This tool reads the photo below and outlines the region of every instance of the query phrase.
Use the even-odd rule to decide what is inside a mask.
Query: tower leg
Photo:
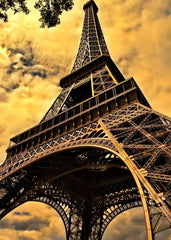
[[[141,198],[143,206],[145,219],[146,223],[147,237],[148,240],[154,240],[150,218],[149,212],[148,209],[147,204],[144,193],[142,186],[136,173],[135,174],[136,167],[132,162],[130,158],[123,148],[121,144],[117,141],[101,120],[99,120],[100,123],[102,127],[108,136],[109,138],[120,154],[121,158],[127,160],[124,162],[127,162],[127,166],[129,166],[129,168],[133,176],[140,193]]]
[[[83,219],[83,222],[81,236],[81,240],[89,240],[89,238],[91,230],[91,217],[92,207],[90,203],[86,202],[84,206],[83,217],[82,215]]]
[[[81,212],[75,209],[71,212],[69,221],[69,225],[67,233],[67,240],[101,240],[101,227],[100,222],[101,224],[100,218],[97,219],[97,215],[95,215],[95,211],[99,211],[99,210],[98,206],[92,206],[92,204],[90,201],[86,201],[82,206],[82,210]]]
[[[134,175],[134,178],[135,180],[140,193],[141,198],[144,212],[144,214],[146,225],[147,239],[150,240],[154,240],[154,236],[152,230],[151,222],[150,220],[150,216],[147,204],[145,197],[145,195],[142,187],[139,180],[138,179],[136,175]]]

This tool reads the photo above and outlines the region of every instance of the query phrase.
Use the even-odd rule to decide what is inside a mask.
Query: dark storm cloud
[[[0,228],[0,239],[7,240],[40,240],[65,240],[65,229],[62,220],[57,213],[53,208],[41,203],[34,202],[29,202],[20,206],[2,219],[0,222],[1,223]]]
[[[11,83],[8,87],[0,86],[1,87],[8,93],[16,89],[20,86],[18,83]],[[1,102],[1,97],[0,100]]]
[[[27,219],[29,220],[22,220],[22,217],[20,221],[18,219],[11,222],[10,220],[6,219],[2,219],[0,222],[0,229],[7,229],[5,228],[13,229],[21,231],[26,231],[24,230],[33,231],[40,231],[42,228],[50,226],[49,225],[49,221],[47,220],[43,220],[36,217],[32,218]],[[15,212],[15,215],[19,216],[22,215],[20,212]]]
[[[38,219],[36,216],[35,218],[31,218],[31,219],[19,222],[20,221],[13,222],[13,226],[15,230],[19,230],[24,231],[24,230],[33,231],[40,231],[41,229],[42,228],[47,227],[49,226],[49,222],[48,220],[44,220]]]
[[[22,215],[28,216],[32,215],[28,212],[22,212]]]
[[[12,56],[18,53],[20,53],[22,55],[26,54],[24,53],[26,52],[22,49],[16,48],[8,48],[8,49],[10,52],[9,56]],[[4,46],[5,48],[5,45]]]
[[[12,62],[6,68],[6,74],[2,75],[2,77],[3,81],[1,85],[3,85],[3,82],[5,82],[5,85],[9,85],[10,86],[4,88],[8,91],[13,90],[19,87],[24,81],[26,75],[31,75],[33,78],[38,77],[42,79],[45,79],[51,76],[57,76],[61,71],[65,71],[65,67],[64,65],[63,69],[56,63],[51,64],[51,66],[49,66],[49,62],[45,60],[47,59],[46,58],[41,61],[39,59],[35,59],[35,55],[33,52],[33,48],[31,47],[32,43],[30,41],[29,43],[25,45],[28,45],[27,51],[19,48],[8,48],[10,62]],[[14,79],[11,83],[10,79],[13,77],[11,76],[15,76],[15,82]],[[30,84],[32,80],[33,79],[30,79]]]
[[[31,237],[32,238],[24,236],[19,236],[18,240],[33,240],[33,238]]]
[[[30,213],[28,212],[21,212],[17,211],[13,213],[13,215],[22,216],[22,215],[26,216],[30,216]]]
[[[26,52],[22,49],[16,48],[18,49],[9,48],[8,51],[10,52],[9,57],[11,61],[11,63],[8,68],[7,73],[7,74],[11,75],[13,73],[17,72],[23,76],[27,74],[29,74],[33,76],[33,77],[37,76],[41,78],[47,78],[47,72],[43,66],[37,62],[34,58],[33,50],[31,46],[31,42],[29,42],[28,45],[27,52]]]
[[[18,216],[22,215],[21,212],[14,212],[13,215],[17,215]]]
[[[25,44],[25,46],[21,48],[22,47],[18,48],[18,47],[13,48],[9,47],[8,50],[10,54],[9,53],[9,57],[11,57],[17,54],[20,54],[24,56],[25,57],[21,57],[20,59],[23,64],[23,66],[33,66],[34,64],[34,55],[32,45],[33,43],[30,41],[26,41]],[[21,46],[20,42],[19,41],[18,45]],[[24,49],[25,48],[27,49]]]
[[[37,76],[43,79],[46,78],[47,78],[47,71],[44,69],[39,68],[41,67],[35,66],[22,72],[23,77],[25,74],[30,74],[34,77]]]

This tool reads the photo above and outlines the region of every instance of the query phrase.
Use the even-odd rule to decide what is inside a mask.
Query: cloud
[[[170,65],[171,57],[170,53],[171,47],[171,36],[170,32],[171,24],[171,5],[169,0],[166,0],[164,3],[160,1],[152,1],[140,0],[142,1],[130,0],[122,1],[112,0],[113,4],[103,3],[102,15],[104,20],[103,22],[109,49],[113,58],[126,77],[133,76],[154,109],[159,111],[167,115],[171,115],[171,111],[169,107],[170,99],[170,80],[171,70]],[[105,19],[109,19],[106,22]]]
[[[55,240],[56,238],[60,240],[65,240],[65,234],[64,225],[61,219],[55,210],[42,203],[37,203],[29,202],[22,205],[15,210],[14,210],[4,218],[0,221],[0,225],[1,233],[0,240],[8,240],[12,239],[17,240],[23,239],[25,240],[29,239],[34,240],[42,239],[47,240]],[[12,233],[15,237],[11,239]],[[8,229],[8,234],[6,233]]]
[[[19,240],[33,240],[33,238],[31,237],[32,238],[24,236],[19,236]]]
[[[113,240],[114,237],[117,240],[123,240],[121,239],[128,240],[132,240],[133,236],[138,236],[138,239],[142,240],[146,239],[145,221],[143,215],[142,208],[138,208],[136,209],[132,209],[123,213],[115,218],[109,225],[104,235],[104,240]]]
[[[66,12],[62,25],[55,28],[49,29],[40,29],[38,21],[37,11],[32,10],[32,13],[27,16],[21,14],[11,15],[7,24],[0,22],[0,29],[1,33],[0,44],[0,109],[1,113],[0,126],[0,131],[1,135],[0,140],[0,164],[5,160],[6,153],[5,150],[9,143],[10,138],[39,122],[45,114],[61,90],[59,86],[59,80],[71,71],[74,55],[76,55],[78,41],[77,38],[81,33],[77,31],[78,25],[81,30],[81,25],[77,21],[82,15],[82,6],[75,22],[74,20],[71,27],[68,23],[68,16]],[[74,16],[74,12],[70,15]],[[76,47],[72,48],[74,44]],[[13,124],[10,123],[12,119]]]
[[[6,155],[5,150],[8,146],[9,138],[30,127],[34,124],[38,123],[46,112],[53,101],[59,93],[60,89],[58,86],[59,85],[59,81],[64,71],[66,71],[68,63],[64,63],[61,51],[59,51],[58,55],[45,54],[50,44],[49,42],[45,48],[45,52],[40,52],[40,50],[34,42],[33,37],[25,30],[26,26],[25,25],[21,31],[20,24],[9,23],[3,26],[2,30],[2,36],[0,40],[0,63],[1,61],[0,70],[0,104],[1,116],[3,116],[0,120],[0,131],[1,135],[0,142],[0,162],[4,161]],[[11,35],[9,37],[8,30],[13,27],[14,28]],[[15,125],[11,125],[11,120],[12,118]],[[38,27],[37,32],[41,31]],[[14,30],[15,36],[13,33]],[[62,58],[62,61],[59,59]]]
[[[59,79],[70,72],[77,51],[81,33],[84,14],[82,8],[84,1],[79,1],[75,0],[75,5],[72,11],[63,14],[62,22],[58,27],[50,29],[40,29],[38,21],[37,12],[33,11],[27,16],[22,14],[16,15],[12,15],[8,23],[0,25],[1,32],[0,47],[0,107],[2,119],[0,121],[0,131],[2,134],[0,141],[0,155],[1,163],[5,158],[5,150],[11,137],[39,122],[60,91],[59,84]],[[170,80],[171,70],[170,66],[171,58],[170,52],[171,46],[171,36],[170,32],[171,22],[171,5],[169,0],[167,0],[163,3],[159,0],[154,4],[153,0],[148,1],[144,0],[114,0],[109,4],[106,2],[96,1],[99,8],[99,16],[103,31],[112,57],[126,77],[133,76],[154,109],[158,110],[165,114],[171,114],[169,106],[170,98]],[[13,119],[16,127],[11,126],[10,121],[11,117]]]
[[[48,220],[40,220],[39,218],[33,217],[35,218],[30,218],[30,219],[26,221],[22,221],[22,222],[20,221],[13,223],[13,226],[15,230],[20,230],[25,231],[23,230],[34,231],[41,231],[42,228],[50,226],[49,225],[49,224]]]
[[[12,213],[15,215],[21,215],[21,212],[17,212],[19,211]]]
[[[156,239],[159,240],[170,240],[171,238],[171,230],[169,229],[163,232],[159,232],[161,233],[156,234]]]
[[[12,218],[2,219],[0,222],[0,228],[3,229],[9,228],[14,229],[17,231],[26,231],[24,230],[33,231],[41,231],[41,229],[49,226],[49,220],[41,219],[37,217],[29,217],[25,218],[22,216],[30,216],[30,214],[24,214],[20,212],[16,211],[18,212],[13,213],[15,214],[13,215],[20,216],[20,218],[14,218],[15,220],[16,221],[12,221]]]

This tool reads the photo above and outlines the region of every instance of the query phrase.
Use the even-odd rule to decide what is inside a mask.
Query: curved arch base
[[[160,227],[160,221],[164,218],[171,223],[170,202],[170,188],[169,163],[170,151],[169,147],[170,137],[170,120],[148,108],[138,104],[133,104],[106,117],[75,130],[65,135],[49,140],[38,146],[34,146],[26,152],[18,153],[4,164],[1,174],[0,183],[1,190],[0,195],[0,218],[22,203],[31,200],[40,201],[45,202],[56,209],[63,219],[66,231],[66,240],[101,240],[104,232],[107,226],[114,217],[127,209],[143,205],[147,229],[148,240],[154,239],[154,234]]]

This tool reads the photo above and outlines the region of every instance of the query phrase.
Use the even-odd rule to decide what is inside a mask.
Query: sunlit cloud
[[[1,233],[0,239],[7,240],[12,240],[10,239],[19,240],[29,240],[27,239],[36,240],[40,239],[49,240],[53,240],[57,239],[61,240],[65,240],[65,234],[64,225],[61,219],[55,210],[41,203],[34,203],[29,202],[29,203],[24,204],[17,208],[17,210],[14,210],[3,219],[0,221],[0,225]],[[12,238],[10,237],[15,236]]]
[[[132,240],[133,236],[137,236],[138,234],[138,239],[141,240],[147,239],[146,238],[145,221],[143,215],[142,208],[139,208],[135,210],[131,210],[127,211],[120,215],[116,217],[116,219],[111,222],[107,229],[107,230],[104,235],[104,239],[109,240],[113,240],[114,236],[116,240],[123,240],[121,239],[128,240]]]
[[[138,237],[139,240],[143,240],[147,239],[145,223],[145,221],[142,207],[137,207],[139,208],[129,210],[124,212],[120,215],[117,216],[109,225],[104,235],[104,239],[102,240],[114,240],[112,239],[121,240],[131,240],[135,237],[136,238]],[[155,239],[158,240],[170,240],[169,235],[171,238],[171,231],[167,229],[167,231],[156,234]]]
[[[78,47],[84,15],[82,8],[84,1],[76,1],[74,8],[69,12],[63,13],[62,22],[58,27],[50,29],[40,29],[38,21],[37,11],[33,10],[31,14],[27,16],[23,14],[16,15],[12,15],[8,23],[0,25],[1,32],[0,47],[0,91],[1,117],[0,130],[3,134],[0,140],[0,157],[2,162],[5,157],[5,149],[7,146],[9,138],[31,126],[39,122],[58,94],[60,90],[58,86],[61,78],[70,72]],[[109,50],[113,59],[126,77],[133,76],[154,109],[170,116],[171,112],[169,107],[171,86],[170,81],[171,70],[170,65],[171,57],[170,53],[171,45],[171,36],[170,32],[171,22],[171,5],[169,0],[167,0],[163,3],[160,1],[155,1],[115,0],[109,3],[100,0],[96,2],[99,7],[99,16]],[[16,127],[11,126],[9,121],[12,117]]]
[[[170,53],[171,45],[171,36],[170,32],[171,22],[171,6],[170,1],[166,0],[163,4],[161,1],[138,1],[127,0],[129,1],[113,1],[113,5],[106,3],[103,11],[106,17],[109,16],[108,21],[104,23],[107,34],[107,38],[113,59],[117,62],[122,72],[127,76],[133,76],[154,109],[164,113],[170,115],[171,111],[169,107],[170,99],[170,80],[171,70],[170,65],[171,57]]]

